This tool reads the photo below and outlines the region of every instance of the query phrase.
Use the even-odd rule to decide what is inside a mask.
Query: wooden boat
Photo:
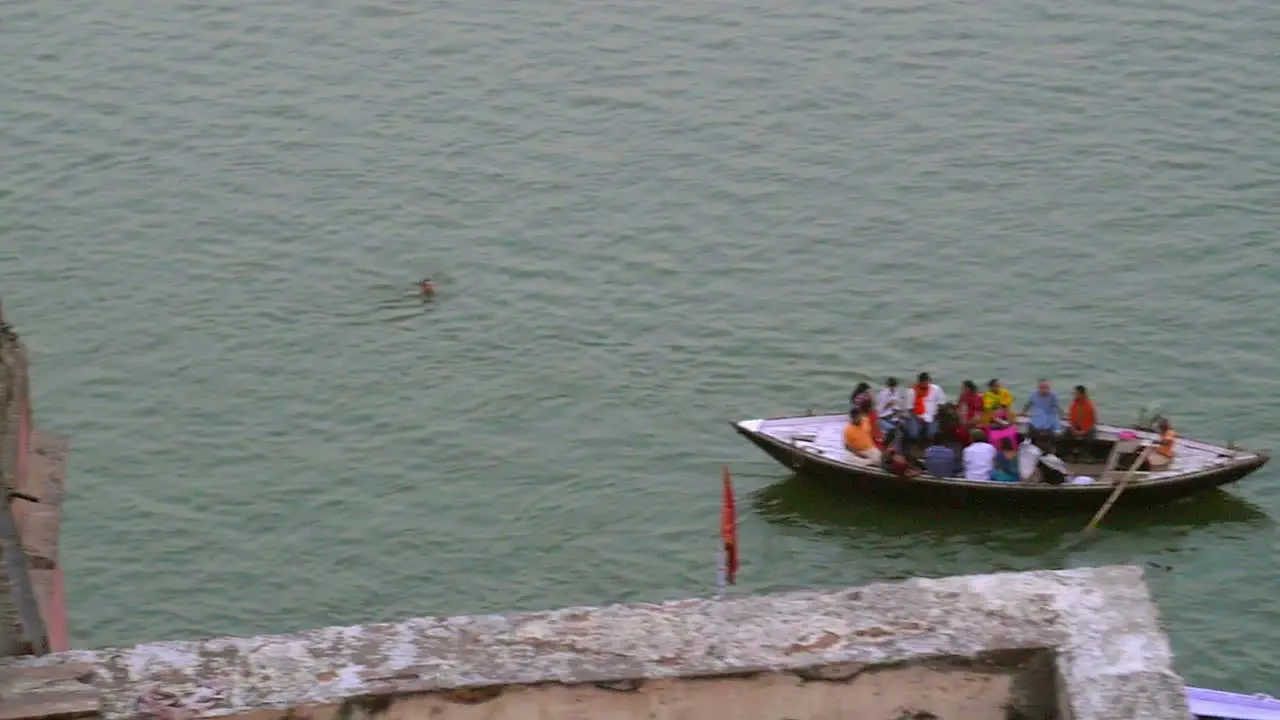
[[[1268,695],[1248,695],[1191,687],[1187,687],[1186,692],[1189,707],[1194,717],[1200,720],[1280,720],[1280,701]]]
[[[1104,503],[1144,449],[1158,438],[1156,433],[1142,426],[1124,427],[1098,424],[1095,439],[1075,447],[1058,449],[1074,481],[1056,485],[1044,483],[1009,483],[934,477],[923,472],[910,478],[899,477],[847,451],[842,443],[847,414],[743,420],[731,423],[736,431],[788,468],[842,490],[932,503],[982,506],[1005,505],[1023,509],[1061,510],[1075,508],[1095,510]],[[1270,461],[1267,453],[1181,438],[1176,441],[1174,462],[1157,472],[1141,471],[1132,473],[1117,505],[1149,505],[1173,501],[1239,481]],[[1026,417],[1017,418],[1018,432],[1026,434]]]

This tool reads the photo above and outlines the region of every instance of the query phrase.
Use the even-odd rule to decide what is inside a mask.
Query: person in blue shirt
[[[933,439],[933,443],[926,451],[924,457],[924,465],[929,474],[939,478],[950,478],[960,476],[960,471],[955,450],[944,444],[945,438],[940,434]]]
[[[1040,379],[1038,391],[1030,396],[1022,412],[1027,413],[1031,434],[1036,435],[1055,435],[1061,430],[1061,417],[1063,412],[1056,394],[1051,390],[1050,383],[1045,379]]]

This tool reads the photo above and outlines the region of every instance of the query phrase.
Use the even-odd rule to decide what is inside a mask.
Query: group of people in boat
[[[1047,379],[1042,379],[1021,409],[1027,418],[1027,436],[1018,433],[1014,395],[997,379],[990,379],[984,392],[971,380],[965,380],[954,404],[926,372],[921,372],[915,384],[903,389],[895,377],[889,377],[882,388],[873,393],[869,383],[860,383],[850,396],[850,418],[844,432],[844,443],[849,452],[898,475],[909,476],[923,472],[940,478],[959,477],[1000,482],[1024,482],[1038,479],[1057,484],[1068,479],[1066,464],[1055,454],[1060,440],[1077,449],[1096,436],[1096,410],[1086,387],[1077,384],[1071,404],[1065,410]],[[1163,418],[1157,428],[1160,437],[1146,459],[1151,471],[1167,467],[1174,458],[1176,434]],[[924,449],[915,462],[910,456],[909,448]]]

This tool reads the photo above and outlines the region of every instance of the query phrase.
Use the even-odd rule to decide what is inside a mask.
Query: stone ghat
[[[510,614],[412,619],[394,623],[325,628],[289,635],[151,643],[131,648],[67,652],[0,663],[0,720],[57,714],[163,718],[242,717],[256,720],[461,719],[772,720],[862,719],[871,720],[1075,720],[1186,719],[1190,716],[1170,648],[1138,568],[1116,567],[926,579],[845,589]]]

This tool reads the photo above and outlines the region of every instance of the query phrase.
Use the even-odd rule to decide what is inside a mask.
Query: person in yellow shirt
[[[870,418],[855,407],[850,413],[850,421],[846,426],[844,432],[844,444],[849,452],[878,466],[882,458],[882,453],[875,443]]]
[[[1000,380],[992,378],[988,384],[988,390],[982,394],[982,404],[983,410],[981,424],[989,425],[999,410],[1004,409],[1008,419],[1011,423],[1015,417],[1013,408],[1014,398],[1013,394],[1001,385]]]

